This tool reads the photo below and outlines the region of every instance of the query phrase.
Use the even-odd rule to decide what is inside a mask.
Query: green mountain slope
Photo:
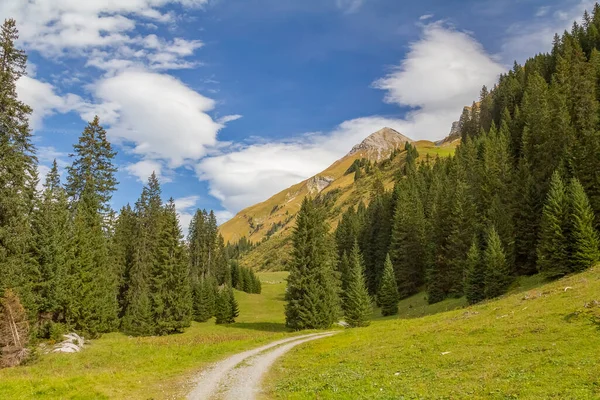
[[[390,128],[384,128],[369,136],[361,143],[357,145],[344,157],[334,163],[324,171],[277,194],[265,201],[244,209],[229,221],[220,226],[219,230],[226,242],[236,243],[242,236],[260,245],[242,258],[241,263],[254,268],[276,270],[285,269],[289,258],[289,238],[295,223],[295,217],[305,196],[320,196],[328,205],[330,210],[328,222],[333,230],[347,207],[356,206],[360,201],[368,203],[376,176],[380,176],[387,190],[392,188],[394,176],[404,164],[405,155],[404,146],[407,141],[417,147],[420,157],[446,156],[452,154],[458,142],[457,140],[436,144],[429,141],[419,141],[415,142]],[[379,165],[369,173],[364,173],[357,182],[354,173],[346,173],[357,160],[365,159]],[[393,151],[396,155],[392,160],[386,161]]]
[[[479,305],[413,319],[392,319],[373,321],[369,328],[349,329],[342,333],[295,349],[274,367],[265,381],[268,388],[268,398],[295,399],[317,398],[322,399],[476,399],[600,399],[600,265],[594,269],[525,291],[518,289],[496,301],[490,301]]]

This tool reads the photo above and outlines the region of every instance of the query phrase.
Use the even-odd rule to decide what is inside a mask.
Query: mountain
[[[355,206],[361,201],[368,203],[375,174],[366,173],[356,182],[354,173],[348,171],[353,165],[361,160],[369,161],[373,165],[377,164],[386,188],[393,187],[393,177],[403,164],[405,156],[404,146],[409,142],[416,147],[421,157],[438,155],[442,156],[452,154],[458,141],[449,141],[439,145],[429,141],[415,141],[386,126],[370,135],[350,150],[347,154],[320,173],[276,194],[265,201],[249,207],[241,211],[233,218],[220,226],[219,230],[226,242],[235,243],[243,237],[259,245],[242,259],[242,265],[260,269],[280,269],[285,267],[289,256],[288,247],[290,234],[294,225],[295,216],[305,196],[319,197],[329,205],[330,210],[328,222],[334,228],[342,214],[348,207]]]

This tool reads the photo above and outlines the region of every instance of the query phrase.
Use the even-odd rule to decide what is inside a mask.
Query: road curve
[[[187,396],[187,400],[203,400],[224,398],[228,400],[253,400],[259,392],[262,377],[276,360],[294,347],[306,342],[330,336],[338,332],[322,332],[288,338],[276,341],[258,348],[239,353],[217,363],[205,371],[199,376],[194,388]],[[240,363],[244,364],[237,367]]]

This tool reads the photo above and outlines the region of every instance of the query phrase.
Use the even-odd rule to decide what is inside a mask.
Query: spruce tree
[[[222,288],[218,293],[216,297],[215,312],[216,324],[229,324],[233,317],[232,310],[232,303],[230,297],[229,292],[226,288]]]
[[[540,229],[539,243],[537,249],[538,258],[537,265],[539,271],[549,278],[554,278],[562,276],[569,273],[570,269],[568,257],[568,248],[567,244],[568,232],[568,200],[566,191],[562,180],[559,173],[555,172],[552,177],[548,194],[544,205]]]
[[[194,294],[195,299],[194,306],[194,320],[198,322],[205,322],[215,315],[215,301],[216,283],[212,277],[204,277],[196,288],[198,292]]]
[[[474,304],[481,301],[485,298],[486,270],[486,264],[483,262],[478,242],[475,236],[467,255],[465,270],[465,293],[469,304]]]
[[[67,269],[67,262],[70,258],[69,241],[71,226],[66,194],[61,185],[57,163],[54,161],[51,169],[47,176],[42,195],[34,212],[32,224],[34,237],[34,247],[33,252],[38,268],[37,280],[33,283],[37,301],[37,308],[41,320],[50,318],[53,322],[63,322],[66,309],[67,300],[70,295],[67,286],[68,273]]]
[[[377,295],[377,301],[381,308],[382,316],[396,315],[398,312],[399,294],[390,257],[388,254],[384,265],[382,279]]]
[[[99,118],[95,116],[92,122],[88,123],[81,135],[78,143],[74,145],[74,154],[70,154],[74,159],[72,165],[67,168],[68,172],[66,189],[68,194],[74,202],[78,201],[89,182],[93,182],[94,186],[90,191],[97,197],[98,212],[105,214],[110,210],[109,203],[118,183],[115,177],[117,169],[113,164],[113,160],[116,154],[106,136],[106,132],[99,122]]]
[[[227,323],[234,323],[236,318],[239,316],[239,307],[236,299],[235,298],[234,292],[231,286],[227,285],[226,284],[226,289],[228,293],[229,302],[230,310],[230,319]]]
[[[348,285],[345,291],[343,300],[345,317],[346,322],[352,327],[361,327],[370,325],[370,317],[372,313],[372,303],[366,287],[366,283],[364,273],[364,266],[360,252],[359,247],[356,241],[349,258],[350,267]]]
[[[569,231],[570,255],[570,262],[571,270],[575,272],[580,272],[588,268],[600,260],[600,241],[597,232],[594,227],[594,215],[583,187],[577,179],[573,178],[570,182],[568,191],[570,206],[570,227]]]
[[[131,270],[134,263],[136,236],[138,232],[136,214],[129,204],[121,208],[115,225],[114,234],[112,235],[111,252],[113,263],[119,278],[119,291],[118,295],[119,305],[119,317],[122,318],[127,308],[127,295],[131,278]]]
[[[486,248],[484,252],[483,260],[485,265],[485,297],[490,298],[499,296],[505,293],[511,281],[511,273],[506,260],[506,256],[503,249],[501,240],[495,228],[493,227],[488,230],[486,244]]]
[[[321,209],[317,208],[310,199],[305,198],[297,217],[297,224],[293,234],[293,254],[286,294],[286,325],[295,330],[325,328],[329,327],[338,318],[339,302],[338,294],[339,286],[339,281],[334,271],[335,254],[328,238],[328,229]]]
[[[192,299],[187,261],[182,242],[182,236],[173,198],[172,197],[164,208],[160,219],[157,255],[152,273],[151,296],[154,319],[157,329],[157,333],[163,335],[182,331],[186,327],[190,326],[192,310]]]
[[[0,206],[0,293],[9,287],[15,289],[25,307],[29,311],[32,320],[35,314],[35,303],[29,277],[37,274],[35,262],[30,256],[32,234],[30,224],[31,213],[37,179],[35,151],[32,141],[28,121],[32,109],[18,99],[16,85],[17,81],[26,74],[27,57],[24,51],[16,47],[18,36],[15,20],[7,18],[0,29]]]

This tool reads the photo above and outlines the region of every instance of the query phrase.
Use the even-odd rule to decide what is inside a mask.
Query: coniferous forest
[[[407,143],[405,162],[392,191],[385,191],[382,180],[376,179],[368,206],[362,203],[344,213],[333,235],[334,243],[328,244],[327,229],[319,218],[311,217],[319,211],[305,203],[301,209],[294,237],[294,261],[291,268],[287,315],[288,325],[295,328],[318,327],[333,321],[328,309],[322,315],[312,299],[336,304],[328,297],[311,292],[334,293],[336,289],[343,304],[350,304],[345,313],[353,321],[363,295],[356,288],[356,271],[363,267],[366,287],[385,315],[395,314],[398,301],[425,289],[430,305],[448,298],[466,296],[470,304],[504,294],[517,276],[541,274],[549,280],[585,270],[600,259],[598,230],[600,226],[600,7],[597,3],[592,13],[584,13],[582,24],[574,23],[571,31],[555,36],[551,53],[534,56],[501,76],[492,89],[482,88],[479,99],[465,109],[459,120],[461,143],[452,157],[418,160],[417,148]],[[352,165],[356,180],[362,176],[360,164],[371,164],[366,160]],[[296,278],[304,284],[304,292],[297,294]],[[331,284],[319,274],[339,277]],[[322,248],[309,245],[315,239]],[[323,252],[317,259],[308,255]],[[393,273],[395,287],[389,283]],[[307,314],[313,322],[307,324]],[[356,242],[361,250],[357,255]]]
[[[2,303],[5,311],[13,310],[10,326],[2,322],[2,345],[22,349],[29,338],[56,338],[72,329],[93,338],[103,333],[120,330],[128,335],[164,335],[179,332],[190,325],[192,320],[203,321],[217,315],[217,323],[232,323],[239,314],[232,287],[251,293],[261,293],[260,282],[251,270],[239,267],[233,260],[245,246],[232,247],[231,257],[217,228],[215,213],[197,210],[185,241],[172,198],[163,203],[159,181],[154,173],[150,176],[137,201],[116,212],[109,204],[118,184],[114,159],[116,155],[97,117],[85,127],[73,149],[70,167],[61,172],[55,160],[47,177],[38,177],[36,153],[28,123],[32,109],[17,98],[16,81],[25,74],[27,56],[15,44],[18,34],[15,20],[5,20],[0,33],[0,186],[0,292],[5,295]],[[42,190],[36,189],[42,179]],[[66,179],[61,181],[63,171]]]

